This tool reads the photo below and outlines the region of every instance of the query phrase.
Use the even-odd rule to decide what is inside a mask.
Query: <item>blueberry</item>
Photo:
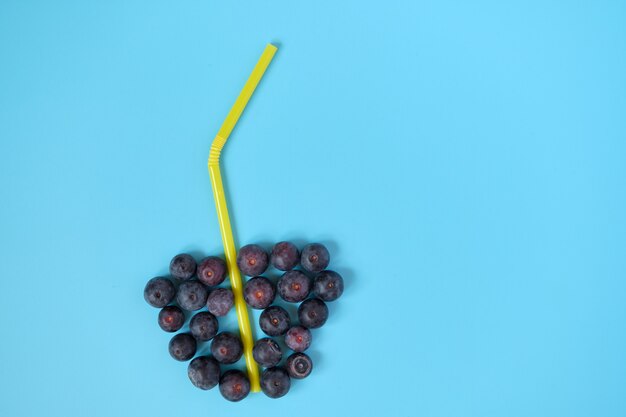
[[[225,316],[232,307],[234,303],[234,297],[233,293],[230,289],[224,288],[217,288],[209,293],[207,301],[207,308],[213,315],[218,316]]]
[[[178,254],[171,260],[169,269],[171,275],[175,278],[182,280],[188,280],[195,274],[196,270],[196,262],[192,256],[188,254]]]
[[[290,318],[288,312],[283,308],[279,306],[271,306],[264,310],[259,317],[259,324],[263,332],[270,336],[277,336],[285,334],[289,328],[291,324]]]
[[[287,394],[290,388],[291,380],[286,370],[280,367],[273,367],[265,370],[262,374],[260,380],[261,388],[264,394],[271,398],[279,398]]]
[[[314,279],[313,288],[313,293],[318,297],[324,301],[334,301],[342,295],[344,288],[343,278],[336,272],[329,270],[321,271]]]
[[[253,350],[253,356],[256,362],[260,365],[264,367],[271,367],[275,366],[279,363],[282,358],[282,351],[280,347],[277,342],[270,338],[263,338],[256,341]]]
[[[257,309],[263,309],[271,305],[275,298],[275,292],[274,285],[266,278],[257,276],[247,281],[245,285],[243,295],[246,302],[250,307]]]
[[[230,364],[237,362],[241,358],[243,351],[242,341],[236,335],[227,332],[223,332],[214,337],[210,349],[212,354],[219,363]]]
[[[196,280],[184,281],[179,287],[177,295],[177,301],[180,307],[185,310],[192,311],[198,310],[203,307],[206,303],[208,295],[208,290],[202,283]]]
[[[186,361],[190,359],[195,355],[197,346],[196,340],[191,334],[185,333],[181,333],[176,335],[170,340],[169,345],[169,351],[171,356],[175,359],[179,361]]]
[[[319,272],[325,269],[328,265],[330,260],[330,256],[328,251],[324,245],[318,243],[314,243],[305,246],[302,251],[301,256],[301,264],[304,269],[310,272]]]
[[[284,241],[276,244],[272,250],[270,260],[272,265],[277,269],[284,271],[292,270],[293,268],[297,266],[300,260],[300,254],[298,248],[291,242]]]
[[[179,307],[175,306],[166,306],[159,312],[158,319],[158,323],[161,328],[162,329],[167,332],[175,332],[179,330],[183,325],[185,320],[185,316],[183,312]]]
[[[218,321],[214,315],[209,312],[201,312],[194,315],[191,320],[189,324],[191,334],[199,341],[207,341],[213,338],[217,334],[218,330]]]
[[[308,328],[319,328],[326,322],[329,312],[328,308],[324,302],[316,297],[311,299],[308,299],[301,303],[298,309],[298,317],[301,324]]]
[[[220,377],[220,367],[218,362],[213,358],[209,356],[200,356],[195,358],[189,363],[188,370],[188,376],[193,385],[203,390],[208,390],[214,387],[218,384]]]
[[[285,301],[292,302],[300,302],[307,298],[310,292],[310,279],[303,273],[301,271],[293,270],[294,271],[289,271],[282,275],[278,282],[277,287],[278,293]]]
[[[241,272],[249,276],[255,276],[260,275],[267,269],[269,261],[268,260],[268,255],[263,248],[258,245],[250,244],[241,248],[237,256],[237,264]]]
[[[312,335],[310,331],[306,328],[302,326],[292,326],[287,332],[285,336],[285,344],[291,349],[296,352],[302,352],[306,350],[310,345],[312,340]]]
[[[219,383],[219,388],[220,392],[225,399],[235,402],[240,401],[248,395],[250,391],[250,383],[246,375],[242,371],[236,370],[228,370],[221,376]]]
[[[212,256],[202,260],[198,266],[197,271],[198,279],[207,286],[216,286],[222,283],[225,279],[227,270],[225,262],[221,258]]]
[[[291,378],[298,379],[302,379],[306,377],[311,373],[313,366],[312,360],[309,356],[304,353],[299,352],[291,355],[287,358],[285,367],[287,371]]]
[[[171,302],[176,294],[176,290],[174,284],[169,279],[161,277],[157,277],[148,281],[144,290],[144,299],[152,306],[158,308],[162,308]]]

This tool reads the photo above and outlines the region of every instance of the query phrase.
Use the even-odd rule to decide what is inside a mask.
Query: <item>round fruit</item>
[[[228,370],[221,376],[219,383],[219,388],[220,392],[225,399],[235,402],[240,401],[248,395],[250,391],[250,383],[246,375],[242,371],[236,370]]]
[[[218,330],[218,321],[214,315],[209,312],[201,312],[194,315],[191,320],[189,324],[191,334],[199,341],[207,341],[213,338],[217,334]]]
[[[191,278],[195,274],[196,270],[196,262],[192,256],[188,254],[179,254],[174,257],[171,261],[169,266],[170,274],[175,278],[182,280],[186,280]]]
[[[209,293],[207,301],[207,308],[213,315],[218,316],[225,316],[233,306],[234,302],[234,296],[232,290],[225,288],[217,288]]]
[[[208,290],[202,283],[196,280],[191,280],[189,281],[184,281],[179,287],[176,298],[180,307],[188,311],[193,311],[201,309],[206,303],[208,295]]]
[[[330,257],[328,250],[324,245],[318,243],[314,243],[305,246],[302,251],[301,256],[301,264],[304,269],[310,272],[319,272],[325,269],[329,265]]]
[[[219,384],[220,374],[220,367],[218,362],[213,358],[209,356],[200,356],[195,358],[189,363],[188,370],[188,376],[193,385],[203,390],[208,390]]]
[[[263,309],[269,306],[274,301],[275,293],[274,285],[266,278],[257,276],[246,282],[244,289],[244,299],[249,306],[256,309]]]
[[[241,358],[243,351],[242,341],[236,335],[227,332],[223,332],[214,337],[210,349],[213,356],[218,362],[225,364],[231,364],[236,362]]]
[[[270,367],[275,366],[279,363],[282,358],[282,351],[280,347],[277,342],[270,338],[262,338],[257,341],[254,346],[253,351],[253,356],[256,362],[260,365],[264,367]]]
[[[301,324],[308,328],[319,328],[326,322],[329,312],[328,308],[324,302],[316,297],[311,299],[308,299],[301,303],[298,309],[298,317]]]
[[[271,306],[264,310],[259,317],[259,324],[263,332],[270,336],[277,336],[285,334],[289,328],[291,324],[290,318],[288,312],[283,308],[279,306]]]
[[[324,301],[333,301],[337,299],[342,295],[344,288],[343,278],[336,272],[329,270],[321,271],[314,279],[313,288],[313,293],[318,297]]]
[[[285,344],[291,349],[296,352],[302,352],[309,348],[312,340],[312,335],[310,331],[306,328],[302,326],[295,326],[290,328],[287,332],[285,336]]]
[[[284,241],[278,243],[273,247],[270,258],[271,264],[277,269],[284,271],[292,270],[293,268],[297,266],[300,260],[300,254],[298,248],[291,242]]]
[[[183,325],[185,320],[185,316],[183,312],[179,307],[175,306],[166,306],[159,312],[158,319],[158,324],[164,331],[169,332],[175,332],[179,330]]]
[[[307,298],[310,292],[311,283],[309,278],[303,273],[301,271],[293,270],[285,273],[278,281],[277,288],[278,293],[285,301],[292,302],[300,302]]]
[[[279,398],[287,394],[290,388],[290,377],[285,369],[278,367],[273,367],[265,370],[262,374],[260,380],[261,389],[269,398]]]
[[[158,308],[162,308],[171,302],[174,298],[176,294],[176,290],[174,284],[169,279],[161,277],[157,277],[148,281],[144,289],[144,299],[152,306]]]
[[[208,286],[216,286],[222,283],[226,276],[227,267],[224,261],[220,257],[211,256],[202,260],[198,266],[197,271],[198,279],[204,284]]]
[[[242,247],[237,255],[237,264],[241,272],[249,276],[255,276],[260,275],[268,268],[269,258],[267,253],[260,245],[251,244]]]
[[[196,352],[197,344],[195,338],[191,334],[185,333],[181,333],[176,335],[170,340],[169,345],[169,351],[171,356],[175,359],[179,361],[186,361],[190,359],[194,356]]]
[[[308,376],[311,372],[313,368],[313,364],[311,358],[307,354],[299,352],[300,353],[295,353],[289,356],[286,361],[286,369],[291,378],[298,379],[302,379]]]

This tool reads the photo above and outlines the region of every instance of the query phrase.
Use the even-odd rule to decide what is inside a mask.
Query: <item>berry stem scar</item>
[[[257,86],[278,49],[274,45],[268,44],[262,54],[218,132],[212,143],[208,160],[208,167],[217,213],[234,299],[235,308],[237,315],[240,333],[242,341],[246,366],[252,392],[260,392],[259,370],[252,353],[254,342],[247,308],[243,296],[243,286],[240,272],[236,262],[237,255],[220,171],[219,158],[223,147]]]

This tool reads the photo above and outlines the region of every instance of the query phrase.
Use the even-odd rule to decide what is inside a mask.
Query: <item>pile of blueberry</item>
[[[278,242],[269,254],[261,246],[253,244],[242,247],[237,255],[237,264],[242,273],[251,277],[244,285],[244,299],[251,308],[263,310],[259,318],[259,326],[267,336],[256,341],[253,351],[254,360],[265,369],[261,375],[261,389],[270,398],[280,398],[289,391],[292,379],[303,379],[311,373],[313,366],[311,358],[304,352],[311,345],[312,337],[311,329],[319,328],[326,322],[329,312],[326,302],[334,301],[342,295],[344,286],[342,277],[336,272],[327,269],[330,259],[329,252],[324,245],[317,243],[306,245],[301,252],[291,242]],[[220,393],[229,401],[241,401],[250,392],[250,383],[245,373],[235,369],[222,371],[220,366],[236,363],[243,355],[243,345],[238,335],[230,332],[219,332],[218,317],[227,315],[233,305],[233,292],[228,288],[220,287],[227,275],[227,266],[220,257],[210,256],[197,263],[189,254],[181,254],[174,257],[169,265],[172,278],[160,277],[150,279],[144,290],[144,298],[151,306],[159,308],[158,324],[166,332],[176,332],[182,328],[186,320],[185,312],[197,311],[206,307],[208,311],[200,311],[194,314],[189,323],[189,332],[176,334],[169,342],[169,353],[175,360],[184,361],[192,359],[188,367],[188,377],[197,388],[208,390],[219,384]],[[293,323],[287,310],[279,305],[273,305],[277,295],[286,303],[300,303],[297,309],[298,323]],[[263,276],[270,264],[276,269],[285,273],[275,282]],[[194,357],[199,343],[211,341],[210,349],[211,355]],[[282,364],[283,350],[279,342],[294,352]]]

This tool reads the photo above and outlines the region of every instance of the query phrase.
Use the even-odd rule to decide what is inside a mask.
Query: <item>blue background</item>
[[[0,5],[0,286],[3,297],[0,354],[0,415],[9,416],[319,415],[478,416],[622,416],[626,414],[626,186],[626,5],[619,1],[390,1],[245,2],[167,1],[4,1]],[[157,312],[142,301],[143,286],[149,278],[166,272],[171,256],[186,250],[198,256],[223,252],[205,163],[210,143],[267,41],[281,47],[223,153],[223,169],[238,242],[321,241],[331,247],[332,267],[346,276],[346,296],[332,305],[329,323],[314,333],[315,372],[279,401],[253,394],[238,405],[224,401],[217,390],[202,392],[188,382],[185,364],[172,361],[167,352],[168,335],[157,328]],[[234,316],[221,323],[234,330]]]

